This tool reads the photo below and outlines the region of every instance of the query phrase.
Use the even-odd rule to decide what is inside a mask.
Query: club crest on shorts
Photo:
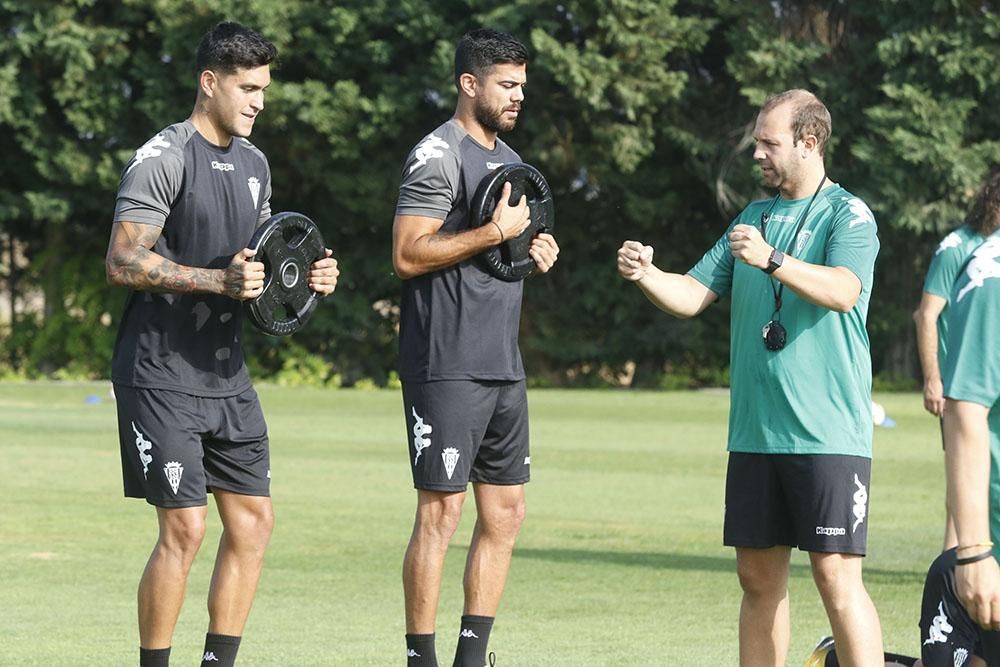
[[[855,520],[852,529],[852,533],[856,531],[858,527],[864,520],[866,516],[866,508],[868,497],[866,487],[862,483],[856,473],[854,476],[854,482],[857,487],[857,489],[853,495],[854,506],[853,507],[853,513]]]
[[[415,452],[414,467],[418,462],[422,451],[431,445],[431,439],[425,436],[433,431],[433,427],[423,421],[423,418],[419,416],[414,407],[410,407],[415,420],[413,428],[413,436],[414,434],[413,444]]]
[[[144,479],[148,479],[148,466],[152,461],[152,457],[149,453],[152,447],[152,443],[145,438],[133,421],[131,425],[136,436],[135,444],[138,450],[140,461],[143,466]]]
[[[459,451],[456,448],[451,447],[443,449],[442,456],[448,479],[452,478],[456,465],[460,457]]]
[[[174,461],[165,463],[164,472],[175,496],[177,494],[183,473],[184,468],[180,462]]]

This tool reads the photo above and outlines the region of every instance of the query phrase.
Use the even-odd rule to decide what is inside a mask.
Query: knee
[[[836,607],[841,606],[854,595],[861,584],[860,568],[856,568],[850,563],[844,562],[838,558],[813,559],[812,568],[812,573],[815,584],[826,605]]]
[[[783,597],[785,593],[784,579],[773,572],[754,563],[737,562],[737,574],[741,588],[746,595],[757,598],[774,597]]]
[[[267,544],[273,531],[275,520],[273,509],[270,503],[244,509],[234,521],[228,521],[225,530],[245,544],[258,545],[263,546]]]
[[[423,538],[440,544],[447,545],[456,531],[460,521],[462,512],[462,503],[448,499],[441,502],[426,506],[422,506],[418,511],[417,518],[416,531]]]
[[[512,542],[518,534],[526,516],[526,505],[523,497],[511,504],[493,509],[480,518],[481,529],[492,535]]]
[[[193,560],[203,541],[206,530],[204,517],[192,516],[184,516],[182,517],[173,517],[164,522],[161,527],[159,539],[160,547],[189,562]]]

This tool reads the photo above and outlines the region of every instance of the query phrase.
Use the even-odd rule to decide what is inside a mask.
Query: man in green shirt
[[[959,273],[950,293],[948,347],[943,376],[945,402],[943,417],[948,496],[957,534],[957,547],[941,554],[931,567],[925,584],[921,623],[922,657],[925,667],[973,665],[973,655],[990,665],[1000,664],[1000,555],[1000,353],[993,335],[1000,320],[1000,233],[994,233],[973,252]],[[979,199],[987,225],[1000,226],[1000,191],[988,185]]]
[[[754,153],[766,185],[779,191],[775,198],[751,203],[733,222],[720,239],[687,274],[665,273],[652,264],[653,248],[627,240],[617,254],[619,273],[637,284],[654,305],[678,318],[697,315],[720,297],[731,292],[731,395],[724,542],[736,548],[738,576],[743,590],[740,618],[740,663],[747,665],[785,665],[790,629],[787,581],[792,546],[809,552],[814,579],[826,608],[842,665],[883,664],[879,617],[862,583],[861,564],[866,546],[872,432],[870,351],[865,325],[878,242],[874,217],[865,203],[826,177],[823,153],[831,131],[830,113],[818,98],[806,90],[790,90],[766,100],[756,120]]]
[[[996,224],[985,214],[991,199],[996,200],[1000,191],[1000,172],[996,172],[986,181],[975,198],[973,206],[962,225],[948,234],[938,246],[928,268],[920,303],[914,314],[918,352],[924,381],[924,405],[927,411],[938,417],[942,416],[945,403],[941,374],[947,354],[948,308],[950,292],[959,271],[973,251],[996,230]],[[945,551],[957,545],[952,518],[946,507]]]

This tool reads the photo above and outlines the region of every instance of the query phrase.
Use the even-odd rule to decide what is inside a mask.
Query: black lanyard
[[[791,256],[796,241],[806,221],[808,213],[813,203],[826,181],[826,175],[824,171],[823,176],[816,190],[810,199],[799,221],[792,238],[791,243],[785,254]],[[779,287],[775,287],[775,280],[769,276],[769,283],[774,297],[775,309],[771,319],[776,322],[780,320],[780,311],[782,306],[782,302],[781,298],[783,293],[784,284],[778,281]],[[766,227],[770,214],[780,197],[780,192],[772,201],[766,212],[762,213],[760,223],[762,237],[766,243]]]

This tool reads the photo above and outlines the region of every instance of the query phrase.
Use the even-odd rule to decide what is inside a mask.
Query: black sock
[[[490,617],[470,615],[463,615],[461,621],[461,629],[453,667],[483,667],[486,663],[486,650],[494,619]]]
[[[407,649],[407,667],[438,667],[435,649],[435,633],[428,634],[405,634]]]
[[[169,667],[169,659],[171,648],[157,649],[145,649],[140,646],[140,667]]]
[[[204,650],[200,667],[234,667],[241,637],[207,633]]]

